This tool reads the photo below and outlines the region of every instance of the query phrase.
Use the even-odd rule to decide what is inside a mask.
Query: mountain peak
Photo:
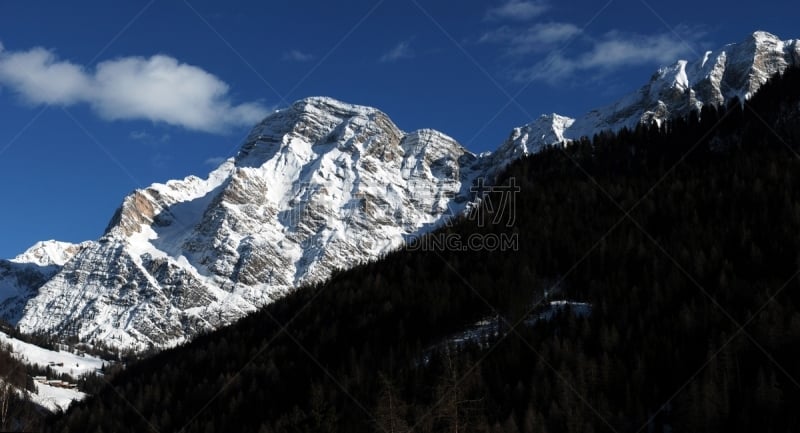
[[[62,266],[83,248],[85,244],[75,244],[51,240],[38,242],[24,252],[23,252],[10,261],[17,263],[25,263],[34,264],[38,266]]]
[[[203,331],[226,325],[303,283],[324,281],[333,271],[376,258],[400,246],[404,240],[433,229],[447,217],[464,209],[471,197],[469,189],[475,177],[483,174],[486,166],[451,137],[429,128],[405,134],[380,110],[323,97],[305,98],[269,115],[253,128],[236,157],[222,164],[205,179],[193,176],[137,190],[124,199],[103,237],[77,253],[34,291],[25,290],[24,309],[0,311],[5,317],[26,332],[69,329],[85,340],[94,338],[110,346],[137,348],[168,346]],[[63,307],[52,308],[56,299],[65,299],[64,293],[71,293]]]
[[[543,115],[528,124],[513,130],[511,136],[496,150],[493,160],[500,165],[519,156],[537,152],[545,146],[593,135],[604,130],[617,131],[623,128],[634,128],[641,123],[661,123],[672,117],[688,115],[692,110],[699,110],[705,105],[723,106],[734,98],[748,99],[773,75],[783,71],[790,66],[800,66],[800,43],[796,40],[784,41],[774,34],[764,31],[755,31],[741,42],[727,45],[717,51],[709,51],[700,59],[694,61],[678,60],[671,65],[658,69],[645,86],[608,106],[593,110],[575,119],[555,114]]]
[[[779,37],[767,31],[757,30],[750,35],[749,38],[758,43],[771,42],[782,41]]]
[[[382,135],[389,141],[398,143],[403,133],[385,114],[376,108],[346,103],[329,97],[314,96],[296,101],[287,108],[276,111],[268,116],[252,129],[236,157],[236,166],[259,167],[279,153],[291,153],[305,161],[314,158],[317,154],[327,152],[335,148],[352,150],[364,143],[367,137]]]
[[[694,61],[680,61],[655,73],[643,87],[614,103],[573,119],[552,112],[515,129],[493,154],[474,155],[443,133],[426,128],[405,134],[380,110],[323,97],[304,98],[269,115],[253,128],[235,158],[224,163],[205,179],[193,176],[138,190],[125,199],[108,232],[98,241],[75,246],[50,241],[39,244],[14,260],[45,264],[51,272],[19,292],[25,295],[11,303],[25,307],[17,310],[0,310],[0,314],[26,332],[74,333],[85,342],[95,339],[113,347],[169,346],[201,332],[228,324],[299,285],[326,279],[333,271],[376,258],[401,245],[404,240],[425,233],[464,209],[473,197],[469,188],[478,177],[493,179],[508,163],[549,146],[645,123],[659,123],[710,104],[720,106],[735,97],[748,98],[772,75],[800,62],[800,48],[795,40],[786,42],[766,32],[755,32],[746,41],[724,47]]]
[[[323,96],[311,96],[296,101],[291,105],[291,109],[297,111],[302,112],[313,113],[317,111],[325,111],[335,113],[348,114],[352,116],[361,115],[368,115],[373,113],[380,112],[377,108],[349,103],[331,97]]]

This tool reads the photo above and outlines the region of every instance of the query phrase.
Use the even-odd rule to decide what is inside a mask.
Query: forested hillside
[[[792,69],[765,86],[751,101],[654,126],[593,137],[564,148],[552,148],[511,165],[505,174],[519,186],[513,227],[464,220],[443,231],[452,234],[518,234],[518,250],[405,250],[334,276],[327,284],[300,289],[234,325],[127,367],[108,387],[63,415],[49,420],[50,432],[174,431],[343,432],[457,431],[462,432],[659,432],[734,431],[789,432],[800,426],[800,289],[800,156],[800,73]],[[499,335],[449,350],[440,341],[480,320],[498,316]],[[591,302],[591,314],[577,316],[566,310],[551,320],[524,321],[539,310],[545,291],[550,298]]]

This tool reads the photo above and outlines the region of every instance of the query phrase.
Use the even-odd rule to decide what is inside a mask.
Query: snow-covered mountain
[[[269,116],[253,129],[237,156],[219,166],[205,179],[194,177],[153,185],[126,197],[100,240],[73,246],[51,242],[37,245],[14,261],[48,270],[31,288],[8,300],[4,314],[24,332],[46,332],[69,335],[121,348],[165,347],[201,332],[227,324],[301,284],[323,281],[332,271],[372,259],[400,246],[406,238],[434,227],[443,217],[455,214],[468,203],[468,187],[476,175],[478,159],[447,135],[427,129],[404,134],[386,115],[376,109],[347,104],[327,98],[307,98]]]
[[[577,118],[564,117],[557,114],[545,115],[527,125],[514,129],[508,141],[495,152],[498,160],[507,160],[510,156],[522,153],[535,153],[545,146],[566,140],[577,140],[584,136],[591,138],[595,133],[605,130],[617,131],[625,127],[632,128],[643,122],[661,122],[673,116],[684,116],[709,104],[722,107],[735,98],[742,100],[750,98],[770,77],[792,65],[800,67],[800,40],[783,40],[767,32],[757,31],[739,43],[727,45],[718,50],[706,52],[703,57],[692,62],[681,60],[670,66],[659,69],[644,86],[637,91],[608,106],[591,111]]]
[[[800,63],[800,45],[759,31],[742,43],[729,45],[692,63],[683,61],[659,70],[643,88],[614,104],[574,119],[552,113],[515,130],[495,153],[474,155],[445,134],[429,129],[405,133],[378,109],[348,104],[327,98],[306,98],[272,114],[254,127],[236,157],[225,162],[204,179],[192,176],[138,190],[124,199],[101,239],[77,245],[43,242],[11,261],[0,261],[0,287],[4,300],[0,313],[24,332],[47,332],[120,348],[167,347],[203,331],[226,325],[302,284],[324,281],[333,271],[373,259],[401,245],[407,239],[434,228],[446,218],[459,212],[473,199],[469,188],[477,177],[492,178],[511,161],[549,145],[567,142],[606,129],[616,130],[642,122],[660,121],[706,104],[723,104],[735,97],[750,97],[770,75]]]
[[[2,318],[13,323],[18,321],[28,299],[36,295],[39,288],[60,271],[61,267],[83,248],[90,243],[74,244],[52,241],[38,242],[26,251],[9,261],[0,259],[0,308],[4,313]]]

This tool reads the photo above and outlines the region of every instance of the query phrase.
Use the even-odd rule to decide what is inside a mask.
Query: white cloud
[[[598,67],[603,68],[609,68],[646,63],[671,63],[692,50],[682,41],[670,34],[626,37],[616,33],[612,33],[595,45],[594,49],[584,55],[582,59],[583,65],[588,68]]]
[[[221,132],[231,127],[254,124],[268,113],[266,108],[255,102],[234,104],[229,95],[229,86],[217,77],[198,67],[179,62],[170,56],[160,55],[149,57],[125,57],[99,63],[92,71],[71,61],[59,60],[52,51],[38,47],[26,51],[0,51],[0,85],[13,89],[25,102],[35,105],[71,106],[81,103],[88,104],[99,117],[109,120],[145,119],[205,132]]]
[[[306,62],[314,59],[313,54],[305,53],[299,50],[294,49],[284,54],[284,60],[299,62]]]
[[[406,59],[413,58],[415,54],[413,50],[410,45],[410,41],[402,41],[395,46],[390,50],[382,55],[379,59],[380,62],[394,62],[402,59]]]
[[[684,42],[671,34],[641,35],[627,35],[617,32],[609,32],[600,39],[593,42],[590,49],[577,55],[566,56],[562,53],[554,53],[530,67],[517,70],[513,78],[518,81],[528,81],[539,80],[554,83],[577,73],[591,70],[603,74],[623,67],[650,64],[664,65],[673,63],[683,56],[691,53],[691,48]]]
[[[542,0],[508,0],[504,4],[489,9],[486,14],[486,19],[497,20],[505,19],[514,20],[529,20],[538,16],[547,11],[550,7],[548,3]]]
[[[13,52],[3,51],[0,55],[0,82],[20,93],[27,102],[34,104],[63,105],[69,105],[79,102],[91,89],[90,79],[80,66],[67,62],[57,62],[53,53],[42,48],[35,48],[24,52]]]
[[[507,44],[506,53],[510,55],[520,55],[551,50],[558,44],[562,43],[580,34],[582,30],[572,23],[553,22],[535,24],[523,29],[520,29],[504,26],[481,36],[478,42]]]

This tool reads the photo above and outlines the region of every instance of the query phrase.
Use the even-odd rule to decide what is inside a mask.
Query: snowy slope
[[[498,316],[485,318],[464,329],[445,338],[439,343],[425,350],[422,357],[422,362],[427,363],[434,351],[453,348],[462,348],[469,344],[478,344],[487,349],[489,341],[494,341],[509,332],[509,328],[513,324]],[[581,318],[589,316],[592,310],[592,305],[584,302],[561,300],[544,302],[540,307],[534,309],[528,317],[517,326],[523,325],[531,327],[542,321],[551,321],[559,314],[569,311],[577,318]]]
[[[77,245],[43,242],[12,261],[0,261],[0,315],[26,333],[43,332],[118,348],[170,347],[204,331],[228,324],[300,285],[323,281],[335,270],[380,257],[408,239],[435,228],[474,199],[469,188],[477,177],[492,178],[511,161],[550,145],[564,143],[607,129],[616,130],[643,122],[659,122],[707,104],[723,105],[735,97],[749,97],[774,73],[800,63],[800,46],[797,41],[783,41],[765,32],[756,32],[741,43],[729,45],[692,62],[681,61],[657,71],[645,86],[617,102],[574,119],[556,114],[546,115],[512,131],[495,153],[474,155],[445,134],[430,129],[404,133],[382,111],[322,97],[306,98],[272,114],[253,128],[236,157],[224,162],[206,178],[192,176],[137,190],[124,199],[101,239]]]
[[[37,365],[41,367],[49,367],[58,374],[66,374],[75,379],[79,379],[84,374],[98,372],[106,361],[92,356],[75,354],[68,352],[50,350],[13,338],[0,330],[0,344],[9,346],[13,356],[28,365]],[[37,392],[35,393],[19,389],[18,393],[24,393],[34,402],[52,412],[65,411],[73,401],[79,401],[86,397],[86,394],[75,389],[62,388],[35,382]]]
[[[31,400],[48,410],[55,413],[66,410],[73,402],[82,400],[88,395],[74,389],[61,388],[39,383],[35,383],[37,393],[27,392]]]
[[[80,378],[84,373],[94,373],[101,369],[106,361],[99,358],[87,355],[78,355],[73,353],[61,351],[52,351],[14,338],[0,331],[0,343],[10,346],[14,357],[29,365],[37,365],[44,367],[50,366],[51,369],[60,374],[66,374],[76,379]]]
[[[88,395],[75,389],[62,388],[35,382],[36,392],[32,392],[25,389],[17,388],[12,385],[12,388],[19,397],[26,398],[48,411],[52,413],[57,413],[66,411],[73,402],[83,400]],[[5,382],[0,378],[0,386],[5,386]]]

